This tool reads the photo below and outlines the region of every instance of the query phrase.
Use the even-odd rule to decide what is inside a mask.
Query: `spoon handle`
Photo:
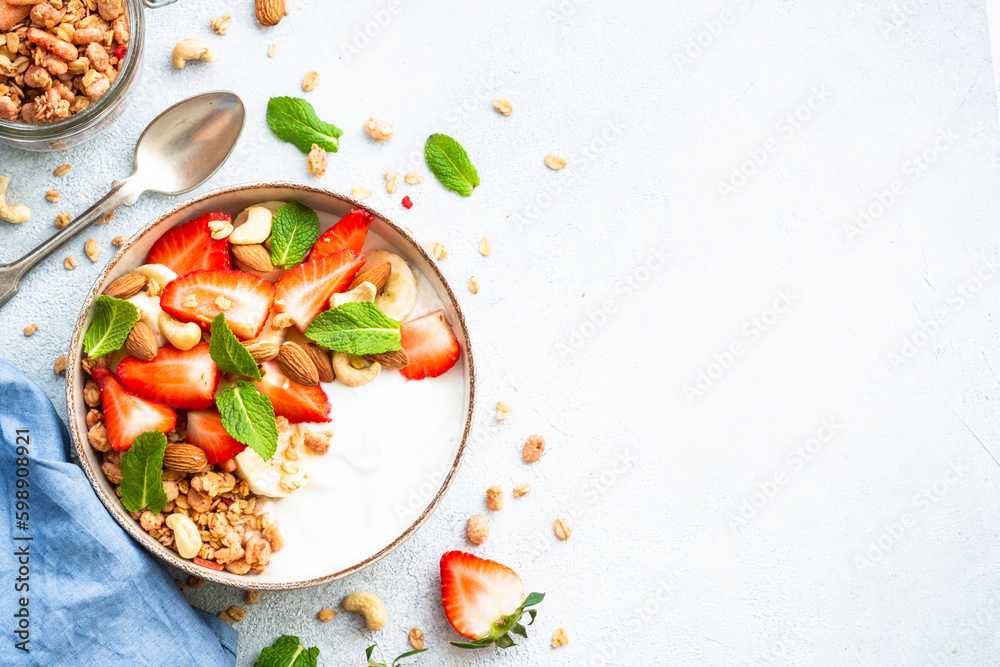
[[[130,184],[130,178],[114,182],[109,193],[80,215],[21,258],[8,264],[0,264],[0,308],[10,301],[17,292],[24,277],[40,263],[51,255],[67,242],[75,238],[93,224],[101,220],[123,204],[131,204],[137,195],[135,187]]]

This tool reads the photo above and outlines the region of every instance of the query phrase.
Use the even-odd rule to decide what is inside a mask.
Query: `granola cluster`
[[[44,123],[66,118],[82,111],[108,91],[116,77],[127,52],[130,35],[130,25],[124,0],[44,0],[35,5],[10,5],[17,13],[0,15],[0,119],[30,123]]]
[[[162,478],[168,502],[161,512],[155,515],[147,510],[129,513],[147,533],[167,548],[178,551],[174,534],[166,520],[172,514],[181,514],[192,520],[198,529],[202,544],[192,562],[217,571],[226,570],[235,574],[259,573],[264,571],[272,554],[282,549],[283,541],[277,526],[266,512],[261,511],[267,499],[254,494],[246,481],[234,476],[235,463],[231,460],[214,465],[204,472],[188,473],[165,469]],[[102,471],[120,496],[122,452],[113,450],[110,444],[101,406],[100,390],[93,380],[87,379],[84,390],[84,399],[89,409],[86,419],[88,441],[93,448],[103,454]],[[184,442],[186,437],[186,420],[180,411],[176,426],[167,436],[168,443]],[[83,368],[89,374],[95,365],[104,365],[105,358],[85,361]]]

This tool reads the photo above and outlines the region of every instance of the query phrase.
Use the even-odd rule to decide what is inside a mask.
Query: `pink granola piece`
[[[33,6],[27,5],[10,5],[4,0],[0,0],[0,32],[6,32],[12,29],[16,25],[28,17]]]
[[[252,566],[255,562],[261,566],[266,566],[269,562],[271,555],[271,546],[266,540],[259,535],[253,535],[247,542],[245,549],[246,552],[245,559]]]
[[[250,570],[251,566],[245,561],[247,560],[241,558],[241,559],[230,562],[224,566],[226,570],[234,574],[241,575],[245,574]]]

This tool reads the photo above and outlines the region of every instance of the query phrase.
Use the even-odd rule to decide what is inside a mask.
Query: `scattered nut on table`
[[[71,256],[67,256],[64,260],[64,267],[68,270],[72,270],[76,268],[78,264],[76,259]]]
[[[412,647],[416,650],[420,650],[424,648],[424,634],[419,628],[413,627],[408,635],[409,641]]]
[[[475,276],[471,276],[468,281],[468,285],[469,289],[472,294],[477,294],[479,290],[479,284],[478,280]]]
[[[480,241],[479,248],[480,254],[483,256],[489,256],[492,251],[492,245],[487,237],[482,237]]]
[[[472,516],[468,519],[466,531],[469,541],[477,545],[483,544],[487,538],[489,533],[489,526],[487,520],[481,515],[477,514]]]
[[[65,374],[67,367],[67,355],[62,355],[56,358],[54,363],[53,370],[55,374]]]
[[[207,43],[199,39],[191,38],[180,41],[175,47],[172,54],[172,60],[173,66],[177,69],[183,69],[186,65],[188,61],[197,60],[211,63],[216,61],[216,54],[212,50]]]
[[[94,263],[98,262],[99,256],[99,248],[95,239],[89,238],[85,244],[85,252],[89,259]]]
[[[309,71],[305,76],[302,83],[302,90],[305,92],[310,92],[316,89],[320,82],[320,75],[315,71]]]
[[[342,602],[342,606],[345,610],[361,614],[365,618],[367,629],[375,631],[380,630],[385,626],[387,615],[385,607],[381,600],[376,596],[370,593],[358,591],[350,594]]]
[[[30,219],[31,211],[27,206],[21,205],[11,205],[6,202],[6,195],[9,182],[9,178],[5,176],[0,176],[0,219],[13,223],[18,224],[25,222]]]
[[[337,612],[331,609],[325,608],[319,611],[317,615],[318,618],[321,622],[326,623],[333,619],[337,614]]]
[[[38,330],[39,326],[38,324],[28,324],[24,329],[24,336],[27,337],[32,335]]]

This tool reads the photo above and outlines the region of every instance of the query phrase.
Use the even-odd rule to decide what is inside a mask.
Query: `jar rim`
[[[143,9],[141,0],[125,0],[129,18],[129,42],[125,59],[112,85],[96,102],[77,114],[55,121],[40,123],[28,123],[0,120],[0,137],[13,139],[36,140],[59,139],[86,129],[98,123],[116,108],[118,103],[133,82],[139,70],[143,48],[144,23],[142,13]]]

